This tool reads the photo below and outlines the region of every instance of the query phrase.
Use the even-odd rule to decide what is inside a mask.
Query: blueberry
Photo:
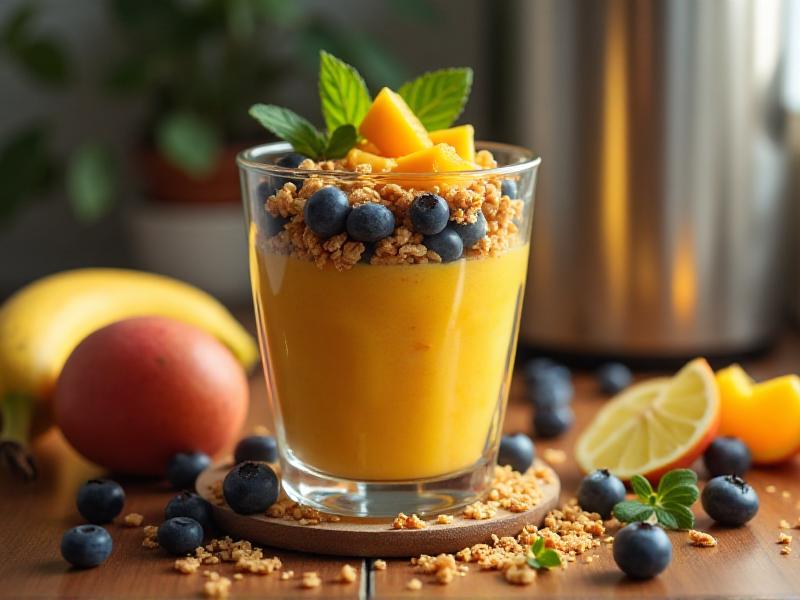
[[[551,409],[540,408],[535,410],[533,421],[534,430],[536,437],[543,438],[554,438],[566,432],[572,425],[574,421],[574,414],[572,410],[569,406],[561,406]]]
[[[78,511],[89,523],[100,524],[110,523],[113,519],[121,513],[125,502],[125,494],[123,488],[116,482],[109,480],[89,480],[78,489],[76,502]]]
[[[280,233],[289,222],[291,219],[287,217],[274,216],[267,212],[265,212],[265,217],[263,221],[264,228],[267,236],[272,237]]]
[[[277,166],[292,169],[296,169],[307,158],[300,154],[292,152],[280,158],[276,163]],[[282,188],[287,182],[293,182],[298,190],[302,187],[303,179],[301,178],[284,177],[280,176],[273,176],[273,190],[270,196],[278,190]]]
[[[196,477],[212,463],[209,456],[201,452],[195,452],[185,453],[181,452],[174,455],[168,462],[166,469],[165,476],[174,489],[194,489]]]
[[[526,381],[529,384],[533,384],[545,378],[558,378],[571,381],[571,373],[568,368],[548,358],[536,358],[527,362],[523,368]]]
[[[159,545],[172,555],[184,555],[190,553],[203,544],[204,532],[202,525],[193,518],[185,517],[174,517],[167,520],[158,527],[157,537]]]
[[[501,195],[507,196],[511,199],[517,199],[518,195],[518,189],[516,181],[512,179],[503,179],[501,186]]]
[[[423,244],[430,250],[436,252],[444,263],[454,261],[460,258],[463,253],[463,243],[460,236],[452,228],[448,227],[436,234],[424,237]]]
[[[642,579],[652,578],[666,569],[672,558],[672,546],[668,536],[660,527],[642,522],[635,522],[624,527],[615,535],[613,547],[613,557],[619,568],[631,578]]]
[[[256,198],[260,206],[264,205],[269,197],[275,194],[276,190],[276,187],[270,179],[267,179],[258,184],[256,191]]]
[[[607,469],[599,469],[584,477],[578,489],[578,503],[584,510],[600,514],[603,519],[610,518],[614,506],[625,499],[626,490],[621,480],[610,474]]]
[[[334,186],[328,186],[322,188],[310,196],[305,205],[304,212],[305,222],[312,231],[321,238],[329,238],[344,231],[350,208],[347,196],[342,190]]]
[[[752,460],[750,451],[742,441],[734,437],[717,437],[709,446],[705,452],[703,460],[707,470],[712,477],[729,474],[742,476],[751,468]]]
[[[501,440],[497,462],[500,466],[510,465],[513,470],[523,473],[527,471],[533,462],[535,455],[535,447],[533,441],[526,435],[522,433],[518,433],[513,435],[504,435]]]
[[[226,501],[233,510],[240,514],[251,514],[263,512],[278,499],[279,483],[277,477],[272,469],[263,463],[251,462],[245,462],[235,466],[226,476],[223,482],[223,493]]]
[[[246,461],[253,461],[276,462],[278,457],[277,447],[277,443],[274,437],[262,435],[254,435],[243,438],[239,441],[234,452],[234,459],[237,464]]]
[[[81,525],[68,530],[62,537],[60,548],[62,557],[74,567],[83,568],[89,568],[98,566],[110,556],[113,547],[112,538],[104,528],[97,525]]]
[[[363,242],[376,242],[392,234],[395,227],[395,217],[389,209],[378,203],[370,202],[354,207],[350,212],[346,221],[347,232],[352,239]]]
[[[597,377],[602,393],[609,395],[614,395],[620,392],[626,388],[632,383],[633,377],[629,368],[620,363],[613,362],[602,365],[597,372]]]
[[[369,264],[375,252],[375,243],[366,243],[364,251],[361,256],[360,262],[365,264]]]
[[[476,213],[476,221],[473,223],[453,224],[452,227],[461,238],[463,243],[464,248],[471,248],[481,239],[486,235],[487,229],[487,222],[481,210]]]
[[[413,201],[410,208],[409,215],[413,226],[416,231],[426,236],[431,236],[442,232],[448,224],[450,214],[448,204],[441,196],[430,193],[425,193],[416,197]]]
[[[715,521],[721,524],[731,526],[740,526],[747,522],[755,516],[759,508],[758,496],[753,488],[737,475],[716,476],[708,482],[702,491],[701,500],[702,505],[707,514]]]
[[[536,409],[553,409],[559,407],[568,405],[572,400],[574,391],[571,379],[566,379],[553,375],[545,376],[528,386],[528,391],[529,397]]]
[[[213,522],[213,514],[211,505],[196,493],[185,491],[172,498],[168,503],[165,509],[165,519],[168,520],[177,517],[186,517],[196,520],[206,530],[210,528]]]

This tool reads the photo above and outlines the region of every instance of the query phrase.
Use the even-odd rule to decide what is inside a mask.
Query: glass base
[[[281,482],[283,489],[292,500],[325,512],[343,516],[380,518],[397,516],[401,512],[408,514],[429,515],[457,509],[480,499],[488,490],[494,471],[494,461],[484,458],[466,470],[440,477],[414,481],[380,482],[371,481],[365,482],[335,478],[315,471],[293,458],[284,457],[281,463]]]

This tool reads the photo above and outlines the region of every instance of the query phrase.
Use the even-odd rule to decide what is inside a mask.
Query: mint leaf
[[[659,480],[658,491],[659,497],[670,490],[678,487],[693,486],[697,483],[697,476],[695,472],[690,469],[676,469],[667,473]]]
[[[663,505],[669,503],[674,503],[691,506],[699,498],[699,491],[697,486],[683,486],[668,490],[666,493],[659,495],[659,502]]]
[[[312,158],[318,158],[324,155],[327,146],[325,138],[310,122],[289,109],[273,105],[257,104],[250,107],[249,114],[275,135],[291,144],[296,152]]]
[[[113,195],[116,187],[116,166],[109,152],[101,145],[97,143],[87,143],[78,149],[70,159],[66,175],[66,181],[72,208],[77,219],[82,222],[88,224],[94,223],[107,213],[113,205],[114,201]]]
[[[687,505],[680,503],[665,502],[663,505],[663,509],[669,512],[676,521],[676,525],[675,529],[689,529],[693,527],[695,522],[695,518],[693,513]]]
[[[630,523],[638,521],[643,521],[652,515],[654,511],[653,507],[637,501],[622,501],[614,506],[613,511],[613,515],[620,521],[626,523]]]
[[[660,507],[655,507],[654,509],[657,520],[660,525],[667,529],[679,529],[677,520],[672,513],[664,508]]]
[[[218,157],[221,145],[220,135],[214,124],[190,112],[177,111],[169,114],[158,123],[156,131],[156,142],[161,153],[174,165],[192,175],[197,176],[205,174],[212,168]]]
[[[545,543],[544,538],[538,536],[533,545],[531,546],[531,550],[533,553],[535,555],[543,551]]]
[[[652,487],[648,480],[640,475],[636,474],[631,479],[631,487],[636,494],[642,501],[649,502],[654,492]]]
[[[536,560],[539,563],[540,567],[551,568],[560,567],[562,563],[558,554],[555,550],[547,549],[537,555]]]
[[[347,124],[340,126],[332,132],[326,146],[325,153],[325,158],[340,158],[346,155],[349,150],[354,147],[358,139],[358,135],[355,128],[352,124]]]
[[[414,80],[406,83],[398,90],[399,95],[403,98],[429,132],[450,127],[460,115],[468,99],[472,84],[473,74],[471,68],[452,68],[426,73]]]
[[[352,125],[356,127],[360,124],[370,105],[371,99],[364,81],[356,69],[323,50],[320,53],[319,92],[322,112],[328,131],[333,132],[343,125]]]

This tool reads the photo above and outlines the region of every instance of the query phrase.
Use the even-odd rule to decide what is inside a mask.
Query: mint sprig
[[[450,127],[461,114],[468,99],[472,85],[473,71],[469,68],[451,68],[426,73],[410,82],[406,83],[397,91],[429,132]]]
[[[543,537],[537,537],[533,544],[529,547],[527,558],[527,563],[531,568],[538,569],[548,569],[558,567],[562,565],[560,557],[556,551],[545,547],[545,541]]]
[[[249,114],[275,135],[280,138],[291,143],[295,151],[306,156],[316,158],[324,156],[327,143],[325,136],[320,132],[308,121],[287,108],[264,104],[256,104],[250,108]]]
[[[677,469],[669,472],[660,479],[657,490],[653,490],[649,481],[640,475],[634,475],[631,480],[631,487],[638,498],[620,502],[613,508],[613,514],[619,521],[627,523],[643,521],[654,518],[662,526],[667,529],[691,529],[694,525],[695,520],[691,507],[699,497],[696,473],[689,469]]]
[[[322,113],[327,127],[330,132],[334,132],[340,127],[346,125],[358,126],[369,109],[371,98],[366,85],[363,79],[356,69],[332,55],[322,50],[320,54],[319,91]]]

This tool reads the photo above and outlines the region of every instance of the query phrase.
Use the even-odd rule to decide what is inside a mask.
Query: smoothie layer
[[[507,396],[528,257],[527,244],[500,256],[438,264],[372,266],[360,264],[345,272],[318,268],[312,262],[254,249],[254,255],[253,284],[260,292],[258,310],[266,333],[265,348],[282,415],[286,444],[298,458],[328,475],[365,481],[418,479],[453,473],[475,464],[494,441]]]

